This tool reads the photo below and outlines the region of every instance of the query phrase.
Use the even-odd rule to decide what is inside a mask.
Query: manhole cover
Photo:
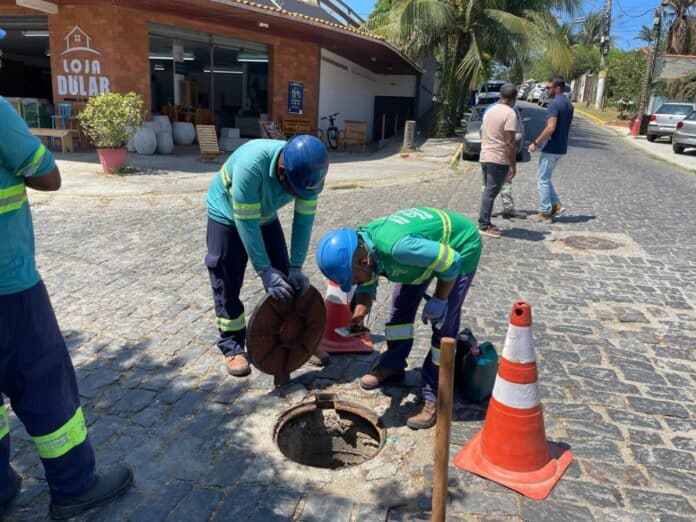
[[[281,451],[287,458],[304,465],[321,468],[336,469],[362,464],[377,455],[383,446],[385,439],[385,430],[379,426],[378,417],[371,411],[359,405],[335,399],[334,394],[317,394],[309,402],[305,402],[286,411],[277,422],[274,432],[275,441]]]
[[[622,245],[617,242],[604,238],[593,236],[585,236],[580,235],[576,236],[571,236],[560,240],[567,245],[582,250],[613,250],[618,248]]]

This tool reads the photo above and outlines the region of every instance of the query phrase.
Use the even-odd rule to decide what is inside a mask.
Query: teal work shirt
[[[29,130],[24,121],[15,110],[4,98],[0,97],[0,295],[14,294],[30,288],[39,282],[40,278],[35,262],[35,251],[33,225],[26,191],[25,178],[46,175],[56,167],[53,156]]]
[[[237,149],[227,160],[210,185],[207,195],[208,218],[223,224],[236,227],[255,271],[260,274],[271,266],[264,244],[260,228],[264,224],[277,219],[277,211],[294,200],[294,212],[292,230],[290,256],[290,266],[301,267],[305,260],[317,205],[317,197],[308,200],[295,197],[287,192],[278,180],[276,174],[278,160],[286,141],[258,139],[248,142]]]

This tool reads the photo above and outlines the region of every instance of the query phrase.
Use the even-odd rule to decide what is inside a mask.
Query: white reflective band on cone
[[[328,284],[327,288],[327,292],[326,299],[329,302],[343,305],[348,303],[347,298],[347,294],[340,289],[341,288],[332,284]]]
[[[535,353],[533,343],[533,333],[531,327],[520,327],[509,324],[502,355],[508,361],[516,363],[528,363],[535,362]]]
[[[498,375],[495,382],[492,395],[495,400],[504,405],[512,408],[523,409],[528,409],[536,407],[540,404],[540,397],[537,383],[525,384],[518,384],[512,383],[502,378]]]

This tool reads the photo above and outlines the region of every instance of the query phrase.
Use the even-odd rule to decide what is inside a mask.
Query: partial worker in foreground
[[[423,322],[432,324],[431,348],[423,364],[421,373],[422,409],[418,414],[409,418],[406,424],[413,429],[431,428],[436,422],[436,410],[440,338],[445,337],[456,337],[460,326],[461,308],[478,266],[482,248],[480,234],[476,224],[463,215],[447,210],[420,207],[402,210],[371,222],[357,229],[341,229],[330,232],[320,239],[317,249],[317,263],[324,276],[340,285],[342,291],[349,292],[353,285],[357,285],[352,324],[361,328],[376,296],[379,275],[395,283],[389,319],[385,326],[387,346],[378,363],[360,382],[363,389],[374,389],[386,382],[403,379],[406,361],[413,345],[416,314],[421,301],[433,279],[437,282],[433,295],[425,304],[422,315]]]

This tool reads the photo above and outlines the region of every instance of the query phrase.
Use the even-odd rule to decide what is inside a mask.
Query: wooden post
[[[405,123],[405,128],[403,144],[403,149],[410,150],[415,150],[416,122],[413,120],[407,120]]]
[[[384,112],[382,115],[382,121],[381,136],[381,140],[384,140],[385,138],[386,126],[386,115]]]
[[[454,376],[456,341],[452,338],[442,338],[440,344],[440,363],[437,408],[437,420],[435,434],[434,465],[432,507],[432,522],[445,522],[448,496],[448,475],[450,431],[453,401]]]

